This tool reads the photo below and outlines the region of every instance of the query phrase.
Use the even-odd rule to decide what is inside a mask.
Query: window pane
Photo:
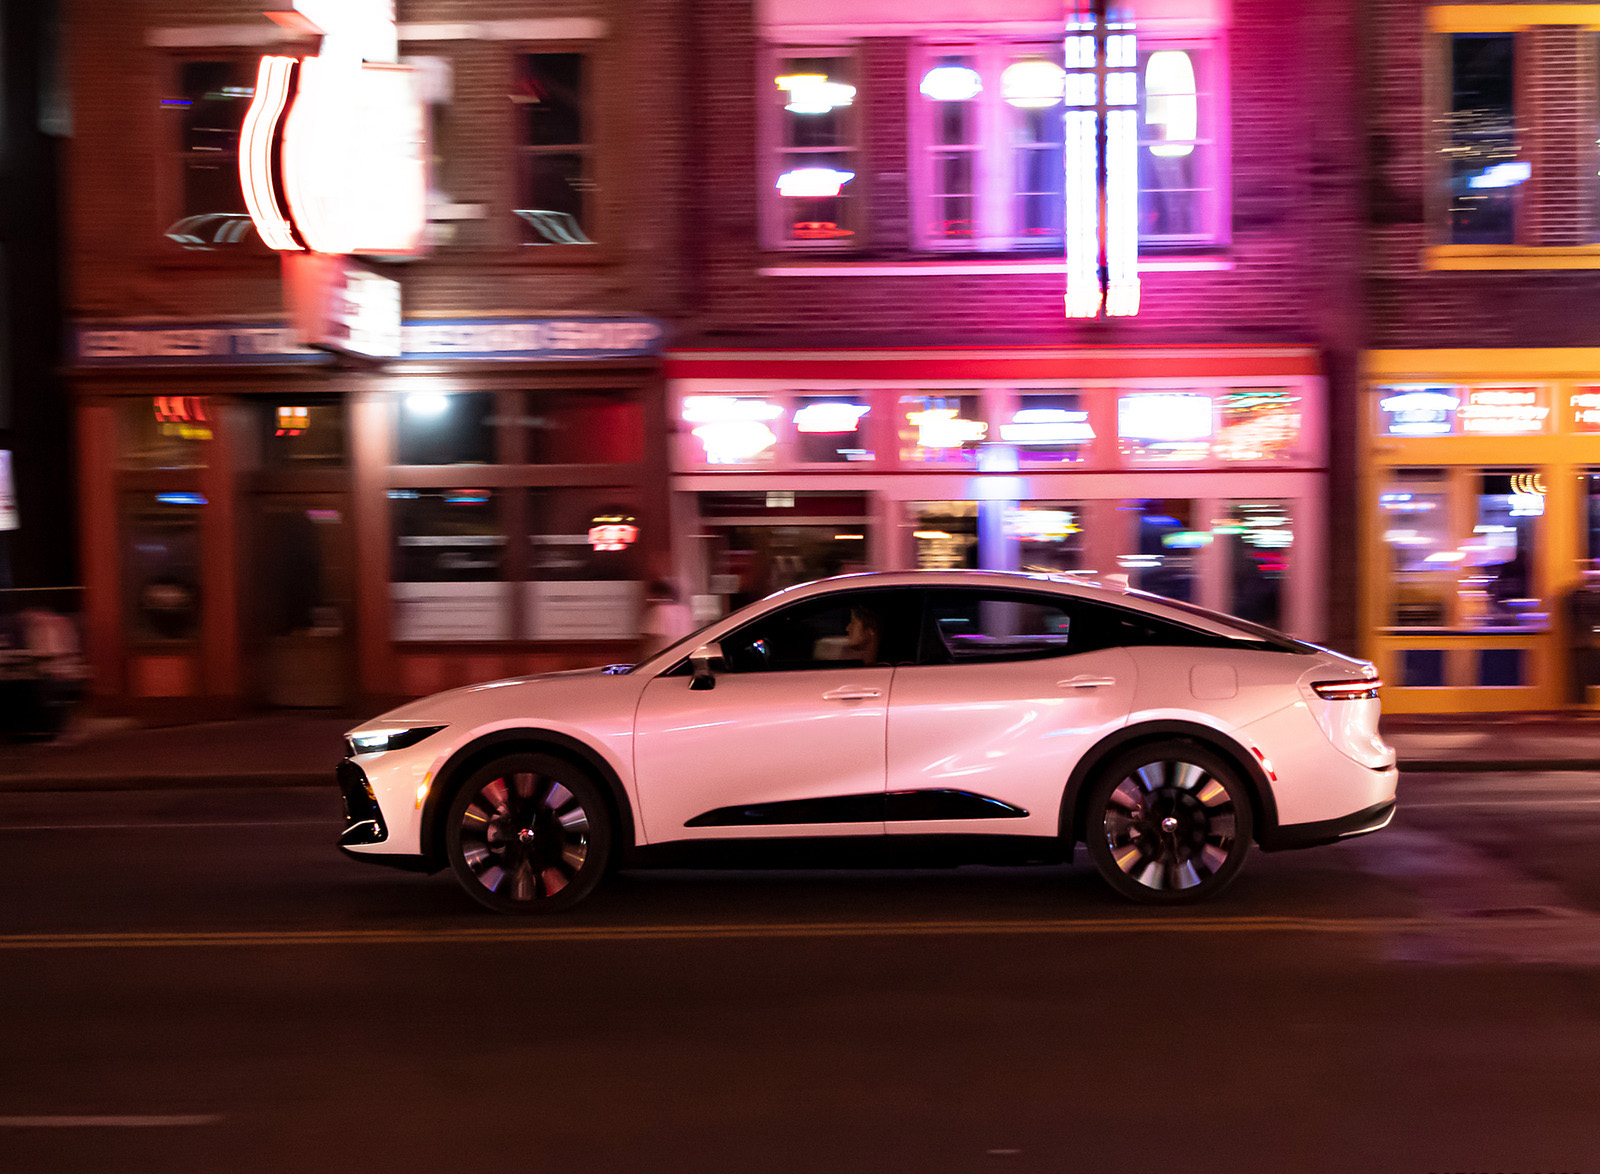
[[[909,520],[912,526],[917,569],[970,569],[978,566],[978,503],[970,501],[929,501],[908,503]]]
[[[1302,418],[1300,396],[1284,388],[1237,388],[1228,391],[1218,398],[1220,424],[1212,448],[1212,454],[1219,459],[1231,461],[1248,461],[1285,459],[1295,456],[1298,450]]]
[[[978,448],[987,436],[987,424],[983,419],[981,397],[974,394],[907,396],[901,398],[900,453],[902,462],[965,466],[975,466]]]
[[[211,401],[207,396],[156,396],[131,399],[121,404],[122,440],[119,461],[120,467],[138,469],[180,469],[205,467],[207,460],[206,444],[214,435]]]
[[[1208,456],[1214,429],[1212,397],[1204,392],[1174,392],[1125,393],[1118,401],[1119,448],[1123,456],[1137,463],[1189,463],[1205,460]]]
[[[486,489],[390,489],[394,541],[391,569],[394,637],[398,640],[502,640],[510,637],[508,598],[502,581],[506,541],[496,493]]]
[[[266,467],[277,469],[340,467],[346,463],[344,406],[342,401],[296,399],[259,405],[258,417]]]
[[[1140,70],[1143,81],[1139,155],[1140,239],[1177,244],[1215,240],[1222,217],[1215,207],[1220,162],[1214,137],[1212,55],[1202,47],[1156,48],[1139,55]]]
[[[925,649],[924,660],[933,663],[989,662],[1034,659],[1068,653],[1072,622],[1066,604],[1034,596],[1012,595],[987,595],[976,592],[938,592],[930,595],[928,633],[931,644]]]
[[[762,672],[880,666],[909,658],[909,645],[910,593],[901,591],[876,591],[831,596],[794,605],[736,632],[721,642],[727,669],[733,672]]]
[[[1059,46],[1046,54],[1030,52],[1011,60],[1001,77],[1013,187],[1011,236],[1016,247],[1059,247],[1063,236],[1064,134],[1061,99],[1062,73]]]
[[[1447,627],[1451,621],[1451,603],[1456,591],[1456,574],[1453,566],[1448,487],[1444,474],[1437,470],[1397,470],[1392,473],[1379,498],[1379,523],[1388,552],[1389,578],[1393,586],[1391,623],[1398,627]]]
[[[239,132],[254,93],[255,63],[242,61],[182,61],[177,66],[177,95],[162,99],[162,107],[176,111],[181,121],[180,147],[182,172],[180,218],[166,228],[166,236],[186,248],[204,250],[251,244],[259,240],[246,211],[238,170]]]
[[[1451,95],[1444,129],[1450,181],[1450,239],[1452,243],[1513,243],[1515,238],[1515,209],[1518,186],[1527,176],[1527,166],[1516,162],[1519,149],[1514,110],[1514,33],[1454,34],[1450,39]]]
[[[1542,627],[1549,621],[1534,580],[1537,555],[1538,520],[1543,516],[1545,498],[1542,479],[1530,470],[1486,472],[1479,477],[1472,539],[1462,547],[1460,595],[1464,612],[1463,619],[1468,626],[1492,628]]]
[[[825,577],[865,570],[870,535],[867,500],[860,494],[843,493],[771,491],[702,494],[701,500],[701,526],[709,575],[708,590],[732,609],[786,587]]]
[[[776,463],[778,436],[786,410],[780,401],[756,397],[692,395],[684,398],[680,415],[693,441],[688,459],[697,464],[767,466]]]
[[[1118,562],[1129,573],[1131,586],[1182,601],[1193,601],[1196,549],[1211,542],[1211,535],[1195,530],[1195,504],[1192,500],[1145,499],[1125,502],[1120,509],[1133,514],[1135,553],[1119,557]]]
[[[1272,628],[1280,628],[1284,625],[1285,586],[1292,540],[1292,527],[1288,503],[1280,501],[1244,501],[1228,503],[1226,516],[1214,523],[1212,533],[1225,544],[1230,574],[1228,611],[1232,614]]]
[[[129,634],[136,641],[167,641],[192,640],[199,635],[201,594],[199,548],[199,522],[204,500],[197,495],[165,494],[132,496],[124,504],[123,546],[125,603]]]
[[[871,461],[874,456],[868,435],[870,404],[866,398],[859,396],[796,396],[795,401],[796,460],[803,463],[837,463]]]
[[[529,490],[529,581],[524,585],[530,639],[631,639],[637,634],[642,585],[642,551],[637,511],[629,489],[585,488]]]
[[[1083,508],[1079,502],[1021,502],[1007,512],[1006,525],[1007,538],[1018,545],[1014,565],[1024,573],[1062,573],[1078,571],[1084,568]]]
[[[1086,410],[1081,406],[1078,392],[1057,393],[1022,393],[1017,396],[1017,406],[1008,422],[1000,426],[1000,440],[1016,446],[1020,462],[1050,464],[1082,461],[1095,437]]]
[[[520,55],[511,97],[519,115],[521,159],[518,170],[515,212],[521,244],[533,246],[593,244],[592,202],[590,196],[595,186],[590,167],[590,132],[587,123],[585,97],[585,58],[579,53]]]
[[[787,56],[779,60],[772,92],[779,107],[778,171],[777,196],[781,210],[783,240],[795,242],[845,241],[854,235],[850,190],[855,174],[852,108],[856,94],[852,59],[844,55]]]
[[[644,428],[642,407],[631,392],[598,390],[594,391],[542,391],[529,393],[529,410],[518,422],[528,430],[527,460],[532,464],[591,464],[636,463],[644,458]]]
[[[403,465],[487,464],[494,462],[494,393],[486,392],[447,394],[412,391],[398,398],[397,463]]]

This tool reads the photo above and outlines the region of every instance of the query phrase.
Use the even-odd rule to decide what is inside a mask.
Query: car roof
[[[1213,618],[1186,605],[1169,606],[1158,596],[1128,588],[1120,577],[1108,582],[1073,576],[986,570],[912,570],[880,572],[860,572],[815,580],[777,591],[762,602],[773,603],[841,590],[904,587],[935,587],[1000,588],[1060,594],[1104,603],[1150,614],[1185,626],[1236,639],[1250,637],[1247,632],[1226,622],[1226,617]]]

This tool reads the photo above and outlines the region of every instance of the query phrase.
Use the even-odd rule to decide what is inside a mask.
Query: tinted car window
[[[906,590],[838,593],[803,601],[757,620],[720,640],[727,672],[791,671],[813,669],[888,666],[906,659],[907,636],[915,627],[916,594]]]
[[[1023,593],[950,590],[930,593],[923,633],[922,662],[933,664],[976,663],[1022,660],[1059,656],[1076,650],[1076,601],[1067,598]]]

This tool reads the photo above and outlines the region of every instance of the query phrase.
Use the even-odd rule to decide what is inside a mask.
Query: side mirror
[[[690,686],[691,690],[707,690],[715,687],[714,664],[723,660],[722,647],[716,642],[710,642],[697,649],[690,655],[691,677]]]

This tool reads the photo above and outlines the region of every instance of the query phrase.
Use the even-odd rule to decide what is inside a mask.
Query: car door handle
[[[1116,685],[1116,678],[1083,675],[1057,681],[1058,687],[1066,689],[1080,689],[1095,688]]]
[[[828,691],[822,695],[824,700],[862,700],[880,698],[881,690],[857,687],[845,686]]]

